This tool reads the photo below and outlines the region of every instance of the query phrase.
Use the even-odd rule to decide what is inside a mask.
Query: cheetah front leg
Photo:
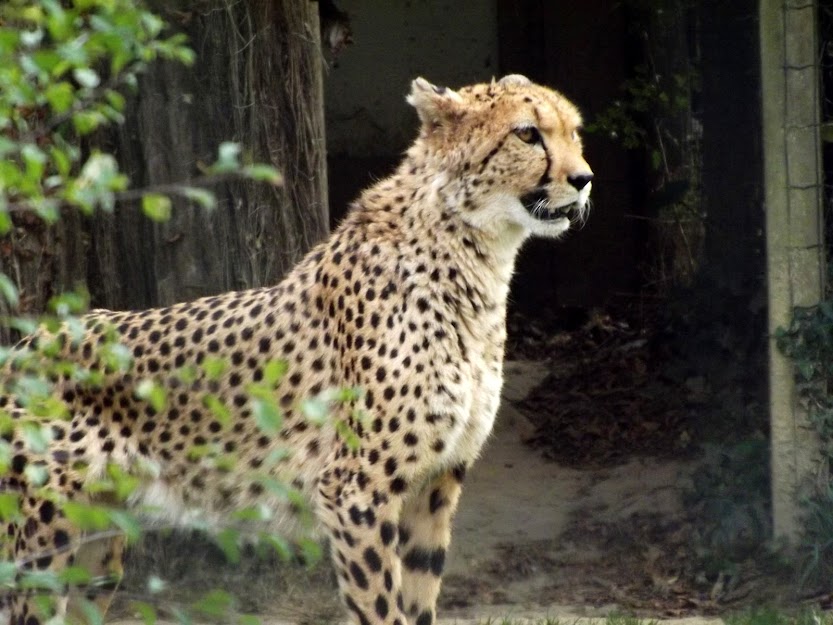
[[[332,472],[319,480],[318,517],[328,531],[332,556],[343,600],[355,622],[361,625],[406,625],[407,621],[403,612],[401,585],[401,564],[396,549],[397,527],[402,506],[402,496],[389,492],[384,494],[370,489],[360,476],[365,474],[360,471],[343,471],[338,478]]]
[[[466,469],[463,464],[454,469],[445,472],[428,483],[422,490],[407,501],[401,515],[399,530],[399,551],[402,561],[403,573],[402,578],[403,600],[407,615],[415,625],[432,625],[436,616],[436,603],[441,585],[441,577],[451,537],[451,525],[457,506]]]

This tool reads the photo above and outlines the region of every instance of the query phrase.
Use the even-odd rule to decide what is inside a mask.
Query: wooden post
[[[769,327],[771,446],[771,468],[774,535],[794,542],[801,530],[798,498],[812,482],[819,469],[818,439],[804,412],[796,401],[793,366],[773,342],[776,328],[789,326],[795,306],[810,306],[821,301],[824,285],[824,233],[822,211],[823,194],[820,144],[819,77],[816,3],[803,0],[761,0],[759,7],[762,84],[764,166]]]

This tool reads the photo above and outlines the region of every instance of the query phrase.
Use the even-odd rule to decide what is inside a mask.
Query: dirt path
[[[503,404],[492,441],[468,476],[457,519],[441,603],[446,617],[496,616],[530,614],[602,616],[629,607],[620,603],[616,580],[604,575],[611,563],[602,538],[595,545],[580,535],[584,519],[594,527],[624,527],[632,518],[647,515],[673,518],[681,513],[680,493],[695,463],[637,459],[613,468],[582,470],[563,467],[547,460],[521,441],[531,427],[515,406],[547,373],[546,367],[534,362],[511,362],[507,364],[507,377]]]

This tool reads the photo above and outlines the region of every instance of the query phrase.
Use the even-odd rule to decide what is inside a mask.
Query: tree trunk
[[[129,308],[168,304],[226,290],[250,288],[274,283],[327,231],[326,160],[323,115],[322,61],[319,44],[317,2],[250,0],[243,2],[218,0],[187,12],[168,12],[167,19],[180,15],[198,59],[194,67],[162,62],[144,77],[125,125],[121,127],[113,148],[136,187],[187,180],[199,174],[199,165],[213,162],[220,142],[230,140],[241,142],[248,158],[277,166],[284,178],[283,188],[247,181],[216,185],[218,208],[212,214],[184,199],[175,200],[172,219],[159,225],[146,219],[136,205],[122,205],[112,217],[97,220],[93,226],[89,284],[95,300],[112,307]],[[193,3],[181,4],[186,11]]]

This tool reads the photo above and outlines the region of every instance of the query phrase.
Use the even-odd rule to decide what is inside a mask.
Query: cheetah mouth
[[[543,222],[555,221],[561,219],[568,219],[579,210],[579,202],[574,202],[559,206],[551,206],[548,196],[544,190],[536,190],[521,197],[521,203],[533,218]]]

